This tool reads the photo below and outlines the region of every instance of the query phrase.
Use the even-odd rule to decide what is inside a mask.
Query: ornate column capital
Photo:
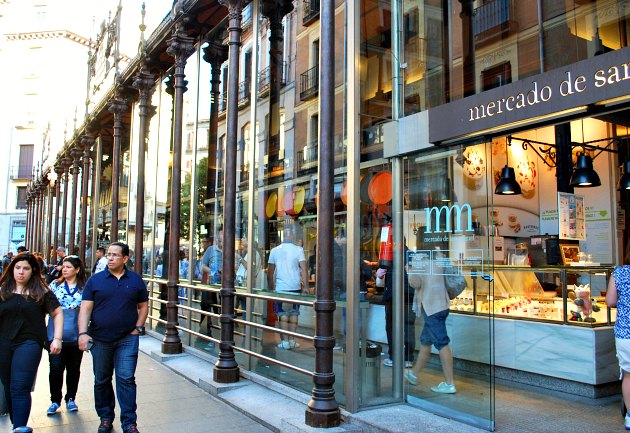
[[[270,20],[270,24],[273,25],[282,24],[282,18],[289,13],[294,9],[292,1],[288,0],[264,0],[262,6],[262,14]]]
[[[72,160],[72,174],[78,174],[80,170],[80,167],[81,159],[83,155],[83,147],[84,146],[79,143],[72,148],[71,152]]]
[[[228,10],[228,19],[229,25],[228,30],[232,31],[238,29],[239,32],[242,31],[241,26],[242,16],[242,12],[244,1],[242,0],[219,0],[219,4],[229,9]]]
[[[128,104],[117,95],[109,101],[108,111],[114,115],[114,120],[119,121],[122,113],[128,111]]]
[[[167,41],[168,47],[166,51],[169,55],[175,59],[175,68],[184,68],[188,58],[194,51],[194,44],[195,38],[188,36],[184,29],[186,19],[181,19],[175,26],[171,38]]]
[[[54,166],[54,171],[57,175],[57,180],[60,178],[64,171],[62,159],[61,159],[57,161],[57,162]]]
[[[69,170],[72,165],[73,161],[69,153],[65,153],[62,159],[63,174],[64,173],[65,174],[69,173]]]
[[[218,31],[213,38],[207,41],[208,45],[203,48],[204,53],[203,60],[210,64],[213,70],[218,69],[228,58],[228,54],[229,50],[227,46],[223,44],[224,35],[222,31]]]
[[[80,137],[81,143],[83,147],[84,151],[88,151],[89,152],[91,148],[94,144],[95,142],[95,138],[91,135],[85,134]]]
[[[149,112],[150,97],[155,85],[155,74],[150,73],[144,65],[135,75],[133,80],[132,87],[138,90],[139,94],[139,116],[148,116]]]

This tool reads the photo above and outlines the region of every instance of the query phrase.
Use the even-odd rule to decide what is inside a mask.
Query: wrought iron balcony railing
[[[303,173],[304,172],[311,169],[316,169],[317,165],[318,157],[318,140],[314,140],[301,150],[297,151],[297,160],[298,170]]]
[[[224,113],[227,109],[227,93],[223,93],[218,96],[218,112],[220,113]]]
[[[19,165],[17,166],[11,166],[9,174],[10,179],[15,180],[26,179],[30,179],[33,174],[33,165]]]
[[[319,18],[320,12],[320,0],[303,0],[303,25],[308,26]]]
[[[301,74],[300,79],[300,96],[301,100],[305,100],[315,96],[318,94],[319,84],[319,68],[320,67],[316,66],[312,68]]]
[[[268,93],[271,85],[271,67],[269,66],[260,71],[258,75],[258,91],[260,97]],[[280,78],[280,86],[283,87],[285,86],[287,81],[286,76],[287,78],[286,62],[282,62],[282,74]]]
[[[238,99],[238,103],[239,109],[243,108],[248,105],[249,105],[250,101],[250,96],[251,88],[249,78],[239,83]]]

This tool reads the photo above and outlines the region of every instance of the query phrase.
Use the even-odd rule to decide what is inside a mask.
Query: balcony
[[[33,165],[20,165],[18,166],[11,166],[9,172],[9,176],[11,180],[27,180],[31,178],[33,173]]]
[[[317,170],[318,152],[318,140],[314,140],[301,150],[297,151],[297,160],[298,170],[301,174],[305,174],[308,172],[313,172]]]
[[[300,79],[300,97],[302,101],[309,99],[318,95],[319,83],[319,70],[318,65],[312,68],[301,74]]]
[[[249,177],[250,167],[249,163],[245,164],[240,165],[240,184],[243,185],[248,183]]]
[[[475,9],[473,15],[473,33],[476,43],[482,43],[490,40],[509,32],[514,24],[511,20],[514,14],[512,0],[493,0]]]
[[[218,111],[219,115],[224,115],[227,109],[227,93],[223,93],[218,96]]]
[[[303,0],[303,25],[307,26],[319,19],[320,11],[320,0]]]
[[[250,101],[250,96],[251,88],[249,79],[246,80],[239,83],[238,98],[238,106],[239,110],[244,108],[249,105]]]
[[[271,86],[271,67],[269,66],[259,72],[258,77],[258,93],[259,97],[263,97],[268,94]],[[283,87],[286,85],[286,78],[287,74],[286,67],[286,62],[282,62],[282,75],[280,78],[280,86]]]

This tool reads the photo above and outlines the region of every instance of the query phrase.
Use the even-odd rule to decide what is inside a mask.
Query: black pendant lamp
[[[508,166],[509,158],[507,140],[506,141],[506,164],[502,171],[501,177],[495,189],[495,194],[500,195],[516,195],[522,193],[521,188],[517,181],[516,181],[514,168]]]
[[[601,185],[600,178],[593,168],[593,163],[592,158],[588,155],[582,153],[578,155],[576,167],[570,179],[570,185],[573,187],[596,187]]]
[[[450,179],[447,177],[445,177],[442,182],[442,185],[439,200],[444,203],[453,202],[457,201],[454,191],[451,186]]]
[[[623,164],[623,173],[618,183],[618,190],[630,190],[630,161],[628,161]]]

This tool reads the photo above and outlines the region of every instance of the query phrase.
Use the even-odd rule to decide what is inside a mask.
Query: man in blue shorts
[[[127,269],[126,264],[129,259],[129,246],[120,242],[114,242],[109,247],[106,255],[108,262],[107,269],[92,276],[87,282],[84,288],[79,317],[79,349],[91,351],[93,359],[95,408],[100,419],[98,433],[111,433],[114,416],[115,398],[112,382],[112,374],[116,374],[116,392],[120,408],[120,416],[123,433],[137,433],[136,394],[135,372],[137,364],[139,344],[139,336],[144,334],[144,326],[148,313],[148,295],[145,283],[139,275]]]

